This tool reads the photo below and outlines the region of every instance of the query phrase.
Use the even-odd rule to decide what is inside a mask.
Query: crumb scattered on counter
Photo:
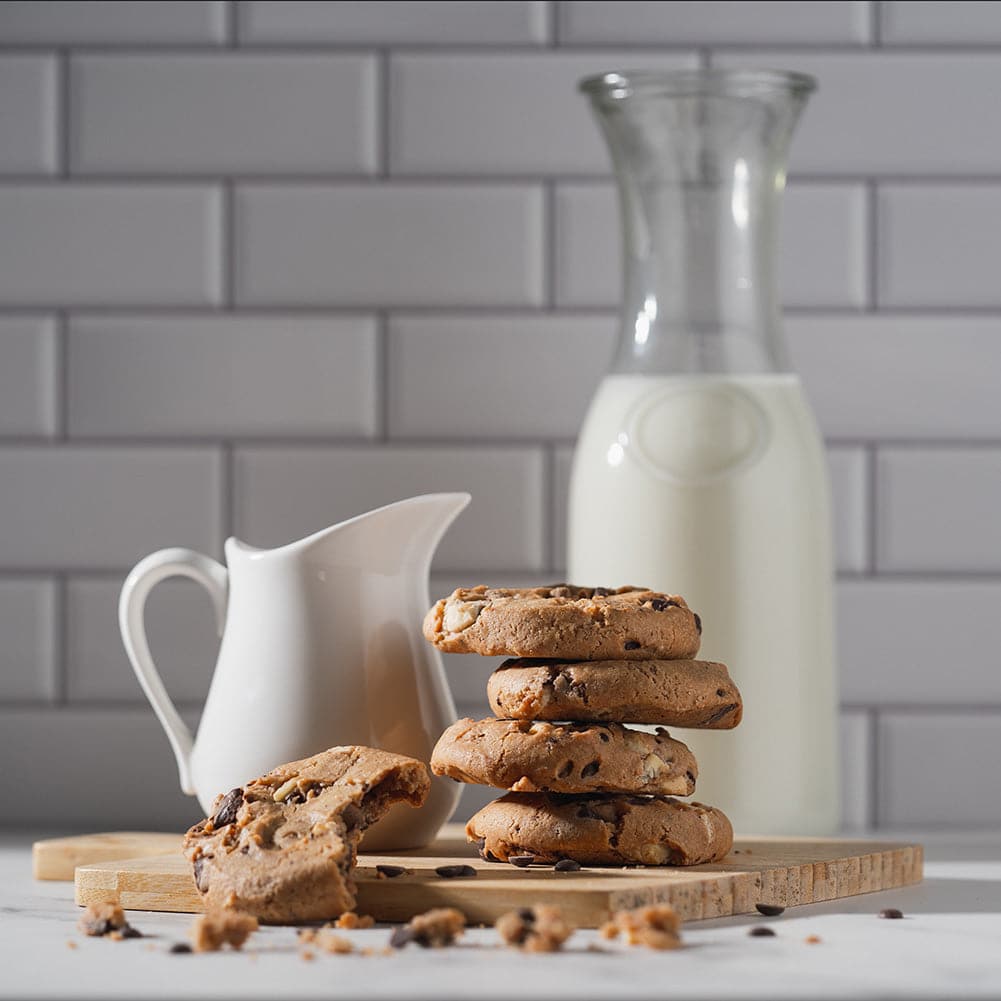
[[[336,927],[342,929],[363,929],[375,927],[375,919],[370,915],[360,915],[354,912],[344,912],[335,922],[333,922],[327,927]]]
[[[327,928],[316,929],[306,928],[299,930],[298,934],[300,942],[312,945],[325,952],[333,954],[347,954],[354,951],[354,947],[351,941],[343,936],[337,935]]]
[[[303,949],[300,953],[300,957],[302,960],[311,962],[311,961],[315,960],[315,953],[308,949]]]
[[[813,934],[806,937],[804,941],[808,944],[817,944],[822,942],[821,936]]]
[[[191,927],[190,935],[195,952],[218,951],[227,945],[236,950],[240,950],[248,938],[259,927],[256,917],[237,911],[229,910],[213,910],[197,917]]]
[[[464,914],[455,908],[436,908],[414,917],[410,922],[395,929],[390,940],[390,945],[394,948],[401,948],[412,942],[426,948],[441,948],[452,944],[464,932],[466,921]]]
[[[559,908],[550,906],[541,905],[532,907],[521,908],[503,914],[494,925],[503,940],[507,945],[529,952],[553,952],[559,950],[563,944],[572,934],[573,930],[565,921]]]
[[[125,939],[142,937],[141,933],[129,924],[119,903],[109,901],[88,905],[78,920],[78,928],[84,935],[96,937],[105,936],[117,941]]]
[[[66,948],[73,950],[77,949],[77,943],[69,939],[66,943]]]
[[[618,911],[598,930],[602,936],[609,939],[621,936],[629,945],[641,945],[658,950],[670,950],[679,948],[682,944],[680,935],[681,921],[674,909],[667,905],[653,905],[629,910]]]

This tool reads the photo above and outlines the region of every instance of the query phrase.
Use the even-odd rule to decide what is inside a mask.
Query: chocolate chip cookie
[[[695,758],[686,746],[661,729],[655,734],[631,730],[616,723],[594,724],[539,722],[491,719],[476,721],[466,718],[455,723],[443,733],[434,750],[431,763],[433,772],[464,782],[487,785],[520,792],[548,791],[566,793],[618,792],[669,795],[690,795],[694,790],[698,771]]]
[[[414,759],[366,747],[335,747],[310,758],[285,764],[216,800],[213,816],[193,826],[184,837],[184,852],[192,863],[195,883],[208,910],[215,908],[236,909],[271,924],[331,919],[353,908],[356,896],[352,875],[361,834],[396,802],[404,801],[419,808],[431,787],[426,765]]]
[[[468,841],[478,844],[481,855],[489,861],[505,861],[512,856],[529,854],[542,864],[569,858],[585,865],[621,865],[628,864],[684,866],[721,861],[732,848],[733,834],[729,819],[718,809],[697,803],[683,803],[671,798],[624,796],[568,795],[540,793],[510,793],[483,808],[471,818],[465,829]]]
[[[699,651],[701,622],[681,597],[633,587],[614,589],[577,587],[563,584],[533,589],[461,588],[435,603],[423,623],[424,636],[442,652],[578,660],[605,660],[690,659]]]
[[[518,659],[505,661],[488,680],[488,697],[491,708],[499,718],[558,720],[578,720],[670,725],[688,728],[729,729],[738,725],[742,715],[742,699],[724,664],[704,661],[678,660],[564,662]]]

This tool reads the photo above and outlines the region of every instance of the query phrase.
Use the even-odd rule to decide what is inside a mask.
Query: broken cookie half
[[[420,807],[431,788],[426,766],[418,760],[363,746],[334,747],[310,758],[285,764],[216,800],[213,816],[193,826],[184,837],[184,853],[192,863],[195,883],[207,909],[235,909],[269,923],[292,923],[333,918],[354,908],[355,890],[352,874],[362,833],[399,801]]]

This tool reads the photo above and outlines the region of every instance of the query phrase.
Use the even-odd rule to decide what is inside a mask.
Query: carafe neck
[[[814,83],[806,76],[769,72],[686,71],[679,73],[610,74],[582,81],[610,150],[619,192],[624,258],[621,340],[613,371],[621,373],[760,373],[787,371],[776,268],[780,200],[784,186],[787,149],[798,115]]]

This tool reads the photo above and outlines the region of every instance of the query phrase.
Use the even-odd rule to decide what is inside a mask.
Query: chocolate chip
[[[400,866],[380,864],[376,866],[377,872],[385,878],[395,878],[405,873],[406,869]]]
[[[535,916],[534,911],[530,908],[520,908],[517,912],[519,918],[526,923],[535,923]]]
[[[600,761],[594,760],[584,766],[580,771],[581,778],[587,778],[592,776],[598,772],[600,765]]]
[[[562,779],[567,777],[572,773],[574,765],[573,761],[567,761],[558,772],[557,777]]]
[[[134,927],[126,923],[119,931],[123,939],[141,938],[145,936],[140,931]]]
[[[624,648],[626,650],[632,650],[639,649],[641,645],[638,641],[633,640],[625,641]]]
[[[775,937],[776,933],[772,928],[765,926],[753,926],[748,933],[750,937]]]
[[[349,804],[342,810],[341,818],[349,832],[363,825],[364,815],[362,811],[355,804]]]
[[[725,697],[727,693],[725,689],[720,688],[716,690],[716,696],[720,698]]]
[[[603,731],[599,731],[598,734],[600,740],[605,743],[609,742],[611,738],[607,732]]]
[[[693,613],[696,628],[698,633],[701,635],[702,631],[702,622],[701,618],[697,613]]]
[[[477,875],[476,871],[472,866],[466,865],[444,865],[436,868],[435,871],[438,876],[444,878],[463,878],[474,877]]]
[[[668,606],[668,600],[661,598],[656,598],[651,600],[651,606],[654,611],[664,611]]]
[[[557,862],[554,866],[554,871],[561,872],[580,871],[581,867],[580,863],[572,859],[564,858]]]
[[[686,772],[686,776],[689,781],[694,784],[696,782],[696,778],[695,773],[694,775],[692,771],[688,770]]]
[[[411,942],[415,940],[416,936],[412,928],[407,925],[401,925],[394,929],[389,941],[390,948],[399,949],[404,947]]]
[[[237,787],[232,790],[225,796],[212,820],[213,828],[219,828],[234,823],[237,818],[237,813],[243,802],[243,788]]]
[[[758,912],[765,916],[777,916],[783,913],[785,909],[785,907],[777,905],[759,903],[755,905]]]
[[[609,589],[602,587],[598,587],[594,589],[593,594],[594,597],[604,597],[609,595],[612,593]]]
[[[528,854],[521,855],[513,855],[508,857],[508,862],[517,867],[522,868],[530,866],[534,860],[534,855]]]
[[[724,718],[737,710],[738,706],[737,704],[729,704],[719,709],[706,718],[705,725],[714,723]]]
[[[167,951],[171,954],[189,954],[193,952],[192,948],[189,944],[181,942],[182,943],[176,943]]]
[[[896,908],[888,908],[880,911],[878,917],[886,919],[901,919],[904,917],[903,912]]]

